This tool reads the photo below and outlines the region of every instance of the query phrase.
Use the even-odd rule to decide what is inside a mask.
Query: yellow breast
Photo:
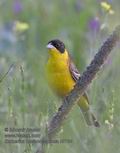
[[[60,56],[55,57],[55,59],[52,55],[49,59],[47,64],[47,68],[46,73],[48,82],[51,87],[54,91],[55,93],[56,91],[57,95],[62,96],[66,96],[73,88],[75,84],[75,82],[72,78],[69,70],[68,61],[68,57],[64,55],[59,57]]]

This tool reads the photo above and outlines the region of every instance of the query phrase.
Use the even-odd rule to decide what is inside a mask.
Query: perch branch
[[[45,137],[43,137],[50,141],[59,130],[64,121],[67,116],[69,112],[72,108],[77,102],[80,98],[87,88],[88,86],[95,77],[97,73],[100,69],[102,65],[103,65],[107,58],[110,53],[115,46],[118,41],[120,41],[120,26],[117,26],[115,30],[113,32],[103,44],[88,67],[86,69],[82,75],[77,82],[74,88],[64,99],[62,104],[59,108],[58,110],[49,122],[47,128],[47,133]],[[44,152],[42,148],[39,148],[37,151],[37,153],[42,153]]]

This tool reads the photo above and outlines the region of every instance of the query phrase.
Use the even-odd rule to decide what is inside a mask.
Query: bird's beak
[[[50,42],[46,47],[49,49],[51,49],[55,48]]]

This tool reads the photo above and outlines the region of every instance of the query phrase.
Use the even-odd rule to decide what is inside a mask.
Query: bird
[[[64,43],[61,40],[57,39],[53,39],[47,43],[48,55],[48,59],[46,65],[46,78],[49,85],[55,94],[59,97],[63,98],[69,94],[69,93],[74,87],[80,76],[80,74],[69,53],[66,48]],[[77,104],[79,107],[88,126],[100,127],[100,124],[95,116],[92,112],[90,108],[89,98],[88,97],[87,92],[85,92],[80,98],[80,99],[77,103]]]

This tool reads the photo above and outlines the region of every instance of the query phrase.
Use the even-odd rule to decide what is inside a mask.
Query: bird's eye
[[[57,44],[54,45],[57,47],[59,47],[59,45]]]
[[[57,49],[61,46],[59,44],[55,44],[55,46]]]

